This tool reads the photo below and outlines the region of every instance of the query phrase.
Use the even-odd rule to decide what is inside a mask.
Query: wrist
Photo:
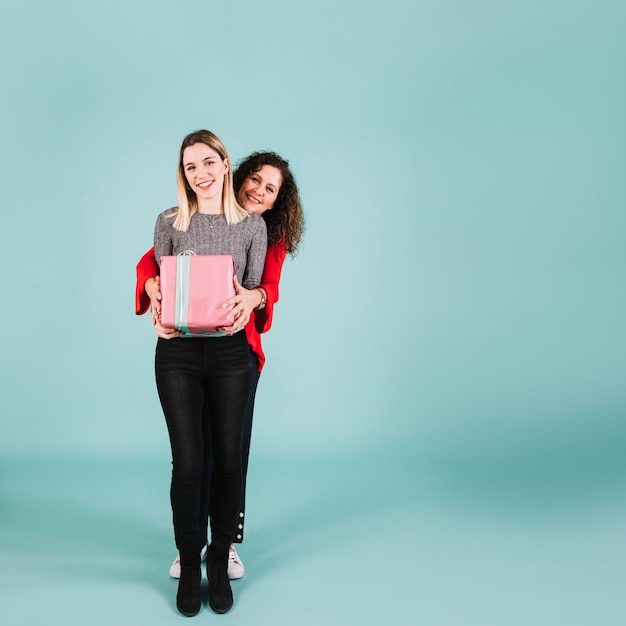
[[[267,295],[265,291],[262,287],[257,287],[256,290],[260,295],[260,300],[259,304],[255,307],[255,310],[262,310],[266,305],[267,299]]]
[[[156,284],[156,279],[155,277],[151,277],[146,280],[144,284],[144,290],[147,295],[151,298],[152,298],[152,292]]]

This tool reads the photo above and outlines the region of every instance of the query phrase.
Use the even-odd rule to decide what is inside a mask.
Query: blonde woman
[[[194,616],[201,608],[201,567],[200,554],[202,546],[200,527],[203,477],[206,455],[210,453],[212,460],[210,536],[207,563],[207,575],[209,582],[209,604],[214,611],[222,614],[231,608],[233,599],[227,572],[230,545],[235,534],[242,484],[242,428],[251,381],[249,348],[245,333],[239,332],[246,324],[236,318],[228,333],[218,337],[158,339],[155,362],[157,387],[169,434],[172,453],[171,499],[175,539],[180,555],[181,571],[176,605],[183,615]],[[235,262],[235,273],[244,289],[255,289],[261,281],[267,245],[266,225],[263,219],[246,211],[237,203],[233,189],[230,161],[223,143],[211,132],[202,129],[185,137],[180,149],[178,173],[178,207],[161,213],[157,220],[154,239],[155,258],[183,253],[232,255]],[[209,437],[205,433],[205,403],[210,416]]]

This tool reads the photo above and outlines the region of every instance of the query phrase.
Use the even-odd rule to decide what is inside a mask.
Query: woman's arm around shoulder
[[[281,274],[287,251],[284,244],[278,243],[268,248],[266,256],[262,279],[259,286],[265,291],[267,299],[264,308],[255,311],[254,319],[257,332],[262,333],[266,332],[271,328],[273,317],[274,304],[279,300],[279,285]]]

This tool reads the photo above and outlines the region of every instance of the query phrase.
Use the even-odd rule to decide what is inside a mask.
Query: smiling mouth
[[[260,205],[261,203],[261,201],[254,197],[248,194],[246,194],[247,199],[253,203],[256,204]]]
[[[208,189],[213,183],[215,181],[204,181],[206,182],[198,183],[197,186],[198,188],[204,190]]]

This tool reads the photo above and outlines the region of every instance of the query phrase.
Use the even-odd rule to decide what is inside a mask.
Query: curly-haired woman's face
[[[282,175],[279,169],[270,165],[263,165],[259,171],[253,172],[245,179],[240,188],[237,197],[239,204],[248,211],[261,216],[265,211],[273,208],[275,202],[282,183]]]

